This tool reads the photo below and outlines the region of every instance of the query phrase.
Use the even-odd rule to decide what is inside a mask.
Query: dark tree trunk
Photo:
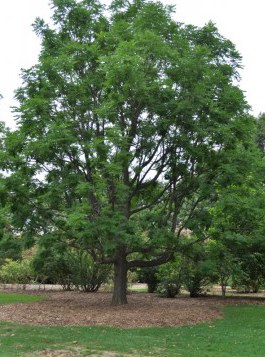
[[[115,274],[114,281],[114,290],[112,298],[112,305],[116,306],[121,305],[127,304],[127,274],[128,268],[126,259],[126,255],[122,254],[121,253],[117,260],[114,264],[114,270]]]
[[[221,281],[221,285],[222,293],[222,298],[225,299],[226,297],[226,287],[227,285],[225,284],[227,283],[222,280]]]

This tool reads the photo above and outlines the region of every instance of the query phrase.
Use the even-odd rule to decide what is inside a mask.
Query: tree
[[[156,2],[142,0],[124,1],[113,1],[107,14],[97,0],[52,0],[54,28],[38,18],[34,25],[35,32],[43,39],[38,64],[22,72],[23,86],[16,91],[16,98],[20,103],[17,112],[18,131],[8,134],[6,142],[7,159],[4,166],[9,172],[4,188],[10,191],[10,203],[16,225],[27,239],[32,240],[37,236],[42,240],[53,239],[84,250],[101,264],[114,264],[115,272],[114,292],[112,301],[114,305],[125,304],[127,271],[132,268],[156,266],[168,262],[179,245],[179,239],[184,228],[192,224],[199,236],[202,226],[197,224],[200,204],[211,195],[214,181],[219,174],[225,172],[229,175],[228,159],[240,142],[246,150],[249,134],[253,129],[253,120],[247,113],[248,108],[242,92],[234,83],[238,76],[241,59],[233,44],[221,36],[211,22],[200,28],[176,23],[171,16],[173,8]]]

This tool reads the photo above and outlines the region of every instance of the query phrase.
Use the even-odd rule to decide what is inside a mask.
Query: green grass
[[[21,294],[11,293],[0,293],[0,304],[19,303],[29,303],[39,301],[46,299],[45,297],[41,296],[37,296]]]
[[[225,318],[208,323],[176,328],[165,327],[161,328],[121,329],[106,327],[57,327],[20,325],[12,323],[0,323],[0,355],[4,357],[11,357],[34,356],[34,352],[50,349],[61,350],[73,350],[77,348],[85,356],[106,351],[118,352],[116,357],[126,356],[128,354],[142,356],[177,357],[181,356],[186,357],[265,357],[265,306],[232,306],[225,308]],[[73,345],[73,341],[78,342]]]

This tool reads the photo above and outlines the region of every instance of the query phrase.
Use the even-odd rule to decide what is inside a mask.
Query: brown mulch
[[[115,307],[110,305],[111,298],[111,294],[103,292],[91,293],[69,292],[49,292],[27,291],[22,293],[46,296],[49,298],[40,302],[30,303],[21,303],[0,305],[0,321],[9,321],[24,324],[58,326],[86,326],[99,325],[129,328],[156,326],[169,326],[192,325],[197,323],[210,321],[218,318],[222,318],[222,305],[249,304],[254,304],[265,305],[265,300],[261,299],[253,299],[242,297],[234,297],[224,300],[219,297],[204,297],[192,299],[187,296],[181,295],[173,299],[168,299],[160,298],[152,294],[133,292],[128,295],[128,305]]]

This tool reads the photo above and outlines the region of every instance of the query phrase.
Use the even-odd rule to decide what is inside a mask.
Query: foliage
[[[244,256],[242,256],[233,272],[232,279],[232,288],[236,289],[237,291],[246,293],[250,292],[257,293],[260,289],[260,288],[265,286],[265,281],[264,268],[265,258],[264,254],[247,252]]]
[[[35,271],[39,278],[51,280],[55,283],[62,285],[64,290],[70,290],[74,289],[89,292],[97,291],[103,282],[105,282],[109,274],[109,269],[105,266],[99,266],[91,257],[88,253],[75,249],[68,249],[70,248],[54,245],[49,248],[40,247],[35,256],[33,264]]]
[[[33,261],[33,267],[37,277],[37,281],[43,282],[48,281],[57,284],[62,285],[64,290],[71,290],[72,286],[70,266],[65,258],[65,250],[60,247],[53,247],[52,245],[43,250],[40,246],[36,251]]]
[[[157,279],[158,277],[159,282],[156,289],[156,292],[159,296],[168,298],[172,298],[176,296],[179,292],[181,287],[183,275],[183,267],[181,263],[182,263],[180,259],[179,259],[172,262],[169,262],[159,267],[159,270],[157,274]]]
[[[93,292],[97,291],[100,287],[107,279],[109,275],[109,267],[100,265],[94,261],[92,257],[88,253],[80,251],[76,252],[71,251],[67,253],[66,258],[70,267],[71,277],[75,289],[80,290],[86,292]]]
[[[34,279],[34,275],[31,263],[31,260],[13,261],[10,259],[6,259],[5,263],[0,267],[0,280],[2,283],[17,284],[21,284],[25,285],[29,283],[30,281]]]
[[[22,256],[22,247],[23,247],[21,238],[13,235],[14,234],[4,234],[0,242],[0,265],[4,263],[6,259],[16,260],[20,260]]]
[[[264,243],[265,223],[265,191],[262,182],[262,174],[256,174],[245,178],[245,184],[229,186],[218,191],[218,199],[211,209],[212,219],[212,223],[208,233],[212,238],[212,250],[211,254],[215,254],[216,269],[225,286],[229,277],[233,277],[233,286],[245,291],[252,290],[258,290],[260,284],[262,284],[264,277],[264,268],[263,270],[265,247]]]
[[[228,282],[238,265],[238,259],[233,255],[231,251],[229,251],[222,241],[218,240],[218,241],[212,239],[208,242],[207,246],[208,260],[210,260],[212,264],[212,268],[211,266],[213,277],[216,273],[216,280],[220,283],[222,291],[222,295],[224,298],[226,293],[226,289]]]
[[[18,233],[13,231],[11,223],[12,221],[9,208],[2,205],[0,208],[0,265],[3,264],[6,259],[19,260],[22,258],[23,242],[22,237]],[[3,181],[0,180],[0,193],[1,191],[1,185],[3,185]]]
[[[265,113],[260,113],[260,114],[256,120],[256,125],[257,133],[256,138],[257,144],[260,150],[263,154],[264,156],[265,152]]]
[[[193,246],[186,251],[183,260],[183,280],[185,288],[189,291],[191,297],[196,297],[200,296],[203,292],[205,287],[209,286],[213,282],[216,280],[216,274],[214,268],[214,263],[209,257],[207,253],[207,247],[203,244],[197,246]]]
[[[152,267],[148,268],[145,268],[141,269],[138,271],[138,275],[140,282],[148,284],[147,285],[148,289],[148,293],[154,293],[157,287],[159,280],[157,276],[158,271],[158,267]]]
[[[200,265],[196,265],[190,262],[189,263],[186,267],[184,274],[184,284],[186,288],[189,292],[191,297],[193,298],[198,297],[202,295],[204,291],[204,288],[210,284],[211,280],[204,270],[204,269],[205,268]]]

